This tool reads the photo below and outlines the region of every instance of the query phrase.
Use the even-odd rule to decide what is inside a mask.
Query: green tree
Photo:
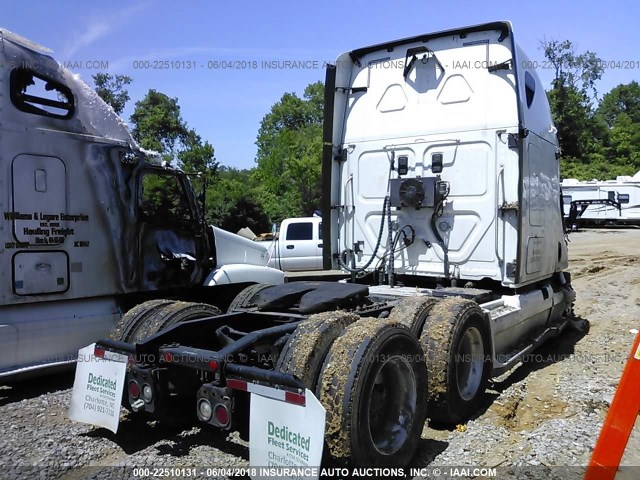
[[[547,94],[557,130],[558,140],[561,147],[563,158],[584,159],[591,136],[591,106],[585,94],[574,87],[566,85],[560,80]]]
[[[240,170],[224,166],[219,169],[218,174],[207,190],[207,220],[211,223],[215,224],[228,231],[235,232],[244,227],[248,227],[257,234],[271,230],[271,222],[258,201],[259,197],[258,190],[252,181],[252,170]]]
[[[634,81],[625,85],[621,84],[612,89],[611,91],[604,95],[598,107],[597,112],[602,116],[608,127],[613,127],[618,116],[622,113],[626,114],[633,123],[640,124],[640,83]]]
[[[615,174],[622,175],[634,175],[640,168],[640,122],[634,121],[633,117],[625,112],[621,112],[616,117],[610,132],[610,138],[608,152],[609,163],[617,170]]]
[[[619,85],[603,96],[595,114],[594,119],[607,134],[601,136],[604,147],[604,154],[601,162],[594,162],[591,169],[601,172],[600,176],[594,175],[592,176],[601,179],[613,178],[619,175],[634,175],[640,168],[640,85],[635,81],[625,85]]]
[[[207,141],[203,142],[201,137],[195,131],[190,129],[181,141],[183,148],[176,154],[181,167],[186,171],[196,173],[204,173],[215,174],[218,167],[218,163],[215,159],[213,146]]]
[[[201,173],[211,180],[215,175],[218,163],[214,155],[214,147],[208,142],[203,140],[194,130],[189,128],[187,124],[182,118],[177,98],[172,98],[151,88],[143,100],[136,102],[134,111],[131,117],[133,125],[132,136],[144,148],[154,150],[160,153],[165,161],[177,163],[178,166],[188,172],[195,173]]]
[[[240,196],[231,206],[228,214],[224,220],[219,224],[221,228],[232,232],[236,232],[242,228],[247,227],[251,229],[255,234],[265,233],[271,231],[271,224],[266,214],[254,199],[244,196]]]
[[[310,214],[319,207],[322,145],[322,126],[324,97],[324,90],[321,81],[306,87],[302,99],[293,93],[285,93],[262,120],[256,143],[258,147],[255,169],[252,176],[264,208],[272,221],[279,221],[286,217]]]
[[[608,132],[604,124],[595,114],[592,101],[597,100],[596,82],[602,77],[603,71],[600,60],[595,53],[588,51],[578,55],[570,41],[542,40],[541,46],[547,59],[555,68],[555,76],[552,82],[551,89],[547,92],[554,122],[558,130],[558,138],[562,153],[561,165],[563,177],[574,175],[580,178],[587,174],[586,164],[599,163],[604,160],[604,143]]]
[[[98,73],[92,76],[96,93],[108,104],[112,107],[116,114],[120,115],[123,111],[126,104],[130,99],[126,85],[129,85],[132,81],[131,77],[124,75],[117,75],[113,76],[107,73]]]
[[[546,40],[541,41],[541,46],[548,61],[554,66],[555,72],[555,77],[552,83],[552,89],[561,84],[567,87],[571,87],[589,96],[597,97],[596,82],[601,79],[604,72],[601,60],[594,52],[588,51],[578,55],[575,51],[573,44],[568,40]]]
[[[172,98],[151,88],[143,100],[136,102],[134,111],[131,118],[133,125],[132,135],[143,148],[154,150],[160,153],[169,161],[175,158],[180,141],[187,136],[187,127],[180,113],[180,108],[176,98]]]

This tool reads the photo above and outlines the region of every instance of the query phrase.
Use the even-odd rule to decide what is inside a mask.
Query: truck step
[[[494,366],[492,372],[492,376],[495,377],[500,375],[510,369],[523,359],[524,356],[532,352],[548,339],[555,337],[561,333],[570,321],[565,319],[563,322],[551,326],[538,333],[531,339],[529,343],[522,345],[517,349],[504,355],[503,358],[494,359]]]
[[[489,302],[494,295],[491,290],[478,289],[474,288],[448,287],[436,289],[408,287],[390,287],[386,285],[369,286],[369,294],[377,296],[390,296],[394,297],[417,296],[423,295],[437,298],[458,297],[474,300],[479,304]]]

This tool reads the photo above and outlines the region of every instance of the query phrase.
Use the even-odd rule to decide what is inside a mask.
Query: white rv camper
[[[614,180],[600,181],[596,180],[586,181],[579,181],[575,179],[563,179],[562,187],[563,212],[565,219],[569,218],[572,204],[578,205],[576,217],[569,222],[577,226],[584,225],[640,225],[640,171],[633,176],[619,176]]]

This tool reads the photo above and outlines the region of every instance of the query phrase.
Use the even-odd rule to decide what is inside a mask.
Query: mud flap
[[[77,365],[69,412],[69,419],[76,421],[86,423],[106,428],[116,433],[118,428],[122,396],[124,385],[128,356],[105,351],[105,358],[96,357],[94,353],[95,343],[79,350]]]
[[[318,479],[324,442],[325,420],[326,411],[311,391],[307,389],[305,395],[305,407],[256,393],[251,393],[250,418],[250,435],[249,448],[250,466],[255,475],[251,475],[253,479],[270,478],[295,478]],[[264,387],[276,392],[284,393],[280,390]]]

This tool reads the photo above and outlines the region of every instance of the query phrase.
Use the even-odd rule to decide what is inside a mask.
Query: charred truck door
[[[168,172],[163,169],[146,168],[139,173],[139,197],[138,208],[140,208],[138,241],[140,290],[150,290],[189,286],[199,283],[203,274],[202,260],[208,258],[206,238],[203,224],[200,220],[195,201],[185,175],[180,172]]]

